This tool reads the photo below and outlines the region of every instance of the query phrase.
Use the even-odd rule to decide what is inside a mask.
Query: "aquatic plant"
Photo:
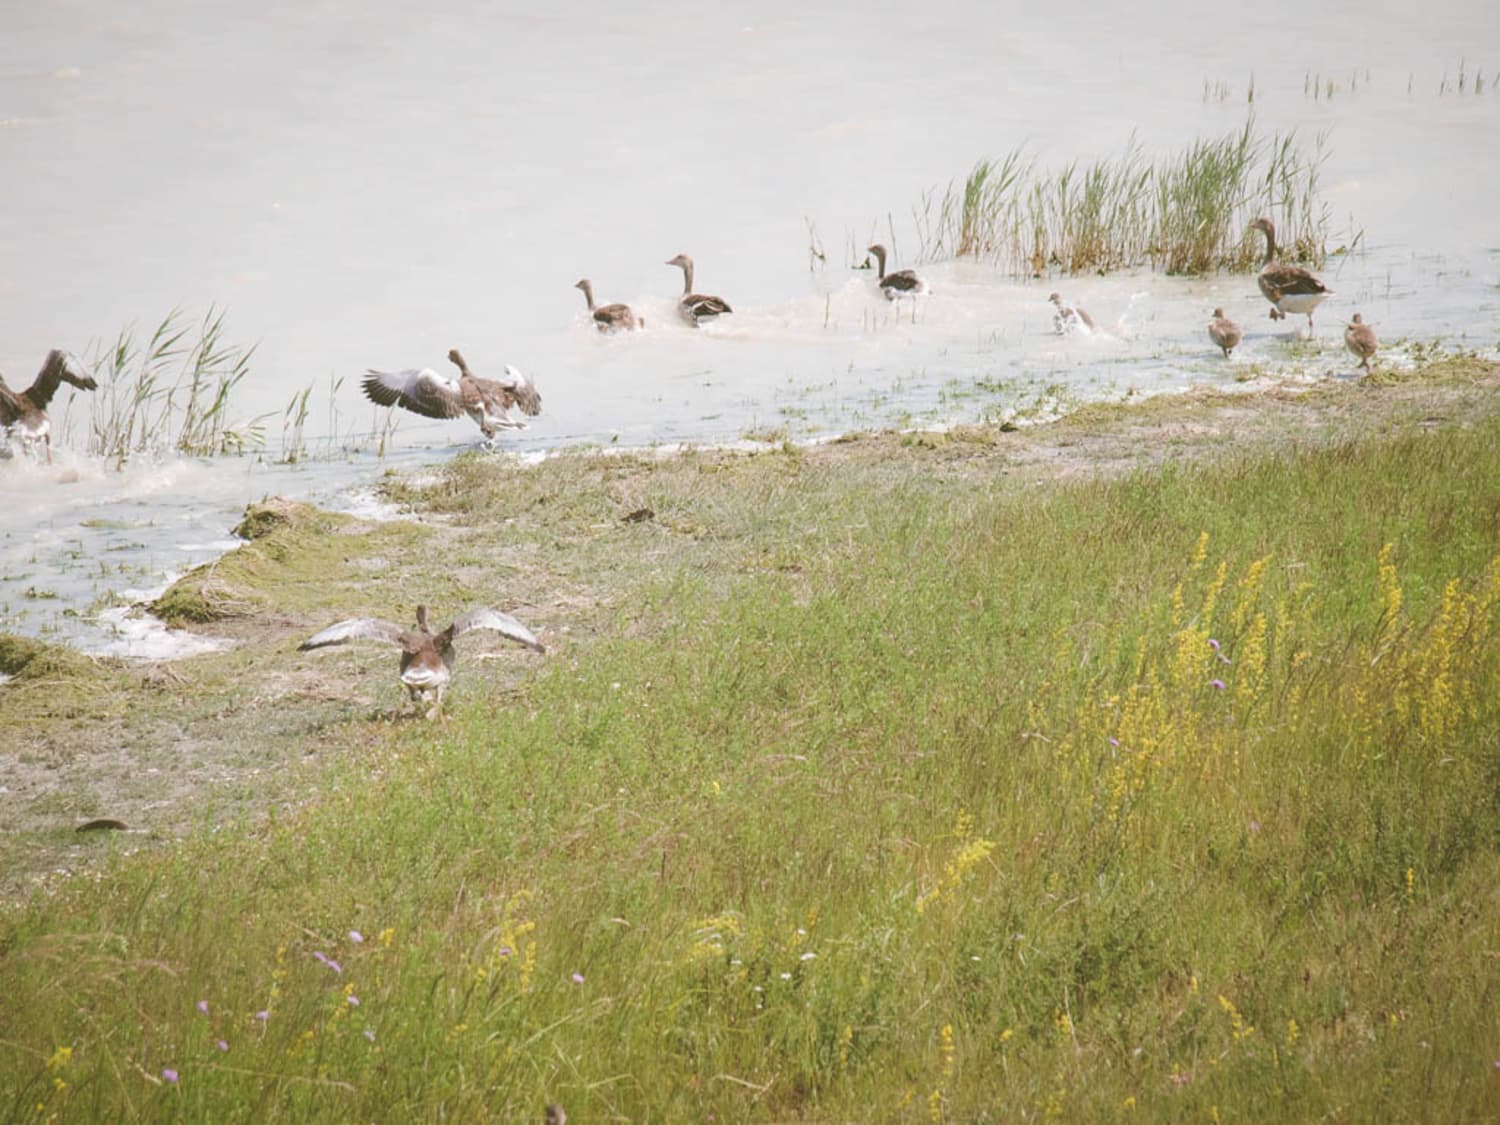
[[[1197,141],[1178,153],[1151,160],[1133,137],[1121,156],[1040,172],[1020,148],[997,160],[980,160],[961,183],[925,193],[914,212],[922,258],[967,257],[995,261],[1018,277],[1150,267],[1174,274],[1247,269],[1257,261],[1261,243],[1244,235],[1249,222],[1261,214],[1274,218],[1287,258],[1323,265],[1330,217],[1317,192],[1325,142],[1320,134],[1308,152],[1295,133],[1258,135],[1252,117],[1239,131],[1217,139]]]
[[[89,397],[87,452],[122,465],[133,456],[171,451],[192,455],[211,455],[260,447],[264,442],[264,415],[231,423],[229,416],[231,394],[247,375],[253,350],[228,343],[224,337],[224,310],[211,307],[199,322],[191,322],[181,310],[171,311],[143,341],[133,325],[121,330],[110,347],[92,361],[101,388]]]

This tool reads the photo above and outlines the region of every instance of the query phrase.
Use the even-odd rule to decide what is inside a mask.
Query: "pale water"
[[[327,431],[369,432],[378,417],[355,388],[362,369],[436,366],[458,344],[481,375],[512,363],[534,376],[545,398],[542,417],[503,445],[527,453],[586,442],[632,446],[1044,414],[1069,402],[1237,383],[1252,368],[1347,375],[1338,327],[1356,309],[1385,337],[1494,349],[1500,334],[1500,6],[1483,0],[1412,5],[1268,2],[1240,10],[1192,3],[1030,5],[1010,11],[992,4],[508,5],[105,3],[12,4],[0,39],[0,372],[23,387],[53,345],[87,354],[130,322],[150,329],[170,309],[226,308],[229,340],[258,348],[233,414],[274,414],[266,455],[107,469],[63,448],[52,468],[0,461],[0,629],[66,638],[89,649],[163,656],[176,642],[100,606],[141,594],[233,544],[228,533],[245,501],[273,491],[356,508],[383,471],[442,459],[473,444],[473,424],[404,418],[386,459],[363,452],[275,466],[279,415],[296,391],[313,383],[312,450],[332,453]],[[973,262],[922,264],[935,292],[913,309],[890,307],[853,266],[872,237],[894,244],[899,266],[918,250],[911,214],[924,192],[1024,143],[1043,167],[1120,155],[1133,134],[1149,155],[1241,128],[1253,77],[1257,130],[1328,134],[1323,186],[1337,243],[1363,231],[1356,253],[1330,259],[1316,348],[1290,347],[1248,276],[1183,279],[1143,273],[1022,283]],[[736,315],[697,333],[675,319],[680,273],[662,263],[680,250],[698,259],[697,290],[726,296]],[[607,339],[592,331],[573,281],[587,275],[602,301],[628,300],[648,321],[644,333]],[[1091,311],[1104,332],[1057,339],[1045,295],[1054,287]],[[1247,342],[1228,364],[1209,346],[1203,326],[1216,303],[1247,326]],[[1309,75],[1336,85],[1332,98],[1308,96]]]

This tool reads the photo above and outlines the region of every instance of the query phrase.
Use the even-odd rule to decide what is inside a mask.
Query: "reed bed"
[[[1149,158],[1134,137],[1118,157],[1041,172],[1022,149],[977,163],[963,181],[925,194],[915,211],[922,260],[958,257],[994,261],[1018,277],[1101,272],[1146,266],[1176,275],[1252,268],[1264,247],[1258,236],[1246,237],[1248,223],[1262,214],[1275,220],[1285,258],[1322,266],[1325,260],[1330,209],[1319,198],[1319,175],[1325,156],[1325,137],[1316,136],[1309,151],[1295,132],[1260,135],[1250,119],[1239,131],[1217,139],[1201,140],[1165,158]]]

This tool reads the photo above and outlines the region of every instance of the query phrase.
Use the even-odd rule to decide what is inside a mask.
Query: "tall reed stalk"
[[[980,160],[963,181],[924,194],[915,212],[922,260],[964,256],[996,262],[1018,276],[1106,271],[1144,266],[1175,274],[1247,269],[1255,263],[1262,244],[1245,233],[1250,221],[1264,214],[1276,222],[1286,258],[1323,265],[1330,213],[1317,194],[1325,137],[1318,135],[1309,153],[1294,132],[1261,136],[1250,118],[1240,130],[1221,138],[1197,141],[1180,152],[1152,161],[1133,137],[1121,156],[1039,173],[1020,148],[999,159]]]
[[[212,307],[196,325],[177,309],[166,316],[143,342],[133,325],[122,330],[105,352],[93,361],[101,387],[91,398],[87,448],[88,453],[121,464],[135,456],[173,451],[193,455],[238,452],[264,444],[264,415],[232,423],[228,414],[232,393],[247,375],[254,347],[244,348],[224,341],[224,311]]]

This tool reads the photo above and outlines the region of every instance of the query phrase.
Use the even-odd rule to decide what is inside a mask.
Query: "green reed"
[[[914,212],[922,260],[964,256],[995,262],[1017,276],[1108,271],[1146,266],[1174,274],[1246,269],[1254,264],[1263,244],[1243,234],[1252,219],[1264,215],[1274,219],[1287,257],[1322,265],[1330,215],[1319,197],[1319,174],[1326,155],[1324,136],[1315,137],[1310,152],[1295,132],[1259,135],[1250,118],[1240,130],[1217,139],[1199,140],[1179,152],[1152,159],[1133,137],[1120,156],[1040,172],[1022,149],[977,163],[963,182],[925,193]]]

